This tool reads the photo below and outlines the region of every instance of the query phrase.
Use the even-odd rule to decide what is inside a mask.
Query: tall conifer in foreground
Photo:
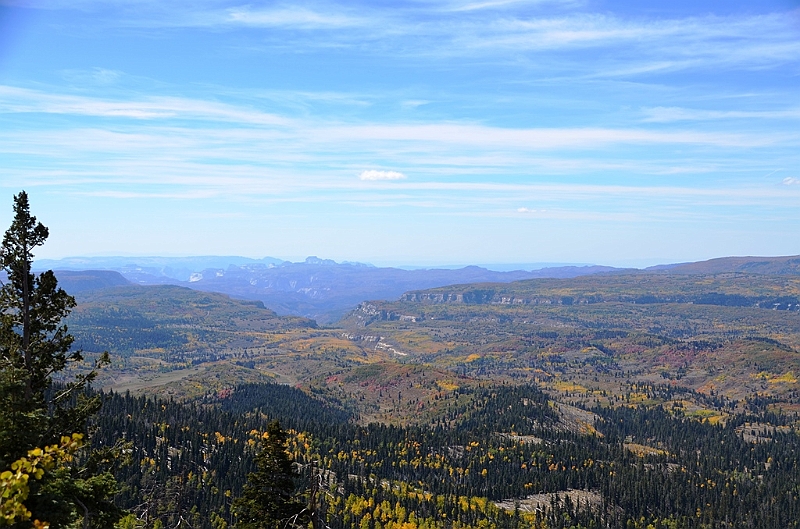
[[[255,458],[257,471],[249,474],[241,497],[234,500],[233,509],[237,520],[236,527],[240,529],[280,529],[305,526],[307,510],[304,504],[295,497],[295,480],[297,476],[293,468],[292,458],[287,451],[287,436],[276,420],[269,424],[261,442],[261,449]]]
[[[0,471],[19,466],[22,457],[29,459],[44,448],[58,446],[64,438],[82,440],[86,433],[89,418],[100,409],[100,397],[87,397],[84,390],[96,375],[95,369],[67,383],[53,386],[52,377],[71,363],[83,360],[81,352],[72,350],[73,338],[62,321],[75,305],[75,299],[60,288],[52,270],[34,276],[31,270],[35,249],[43,244],[49,235],[48,229],[30,214],[28,195],[23,191],[14,197],[14,220],[3,237],[0,260],[7,277],[0,290]],[[43,473],[26,478],[29,490],[24,496],[24,507],[28,512],[5,522],[20,527],[32,526],[28,519],[49,523],[53,529],[80,522],[82,527],[111,527],[122,514],[110,501],[118,488],[113,476],[102,468],[100,453],[61,457]],[[95,367],[108,362],[108,353],[103,354]]]

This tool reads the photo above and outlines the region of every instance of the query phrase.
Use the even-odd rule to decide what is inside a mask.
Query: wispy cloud
[[[0,86],[0,113],[30,113],[63,114],[98,117],[127,118],[146,120],[174,118],[185,119],[199,119],[267,125],[286,125],[288,119],[251,109],[216,102],[172,97],[149,97],[138,100],[112,100],[73,95],[55,94],[9,86]]]
[[[453,12],[461,12],[478,11],[498,9],[511,8],[521,5],[528,5],[552,3],[558,2],[562,5],[573,3],[568,0],[489,0],[487,1],[459,1],[451,2],[444,7],[443,10]]]
[[[400,172],[395,171],[375,170],[365,170],[359,174],[359,179],[363,181],[377,181],[381,180],[386,181],[406,179],[406,175]]]
[[[123,72],[117,70],[95,67],[88,70],[70,69],[62,71],[62,75],[68,82],[76,82],[82,84],[107,85],[112,85],[119,82],[124,76]]]
[[[513,58],[524,52],[531,58],[555,52],[563,53],[556,69],[567,75],[619,78],[711,68],[721,70],[737,67],[764,68],[796,61],[800,53],[800,44],[797,33],[784,14],[718,17],[714,16],[665,19],[626,19],[606,14],[580,13],[557,17],[504,16],[478,21],[464,21],[454,33],[442,37],[438,46],[429,47],[430,53],[490,55],[501,51],[513,53]],[[586,56],[591,50],[602,51],[594,61],[586,62]]]
[[[107,190],[103,191],[76,191],[71,194],[83,196],[108,198],[125,199],[174,199],[185,200],[208,199],[218,197],[221,193],[208,190],[204,190],[186,191],[173,193],[141,192]]]
[[[706,110],[675,107],[656,107],[644,110],[645,117],[644,122],[661,123],[680,121],[708,121],[730,119],[800,119],[800,108],[793,108],[781,110],[761,111],[726,110]]]
[[[538,56],[543,53],[595,50],[602,51],[595,61],[587,62],[561,56],[560,69],[576,74],[639,75],[643,73],[705,68],[710,65],[717,69],[739,65],[760,68],[796,61],[800,53],[800,42],[792,18],[798,18],[797,12],[782,12],[758,15],[744,14],[721,16],[626,17],[612,12],[590,12],[585,2],[502,0],[438,2],[417,2],[398,5],[295,2],[263,7],[220,0],[195,2],[189,8],[183,1],[139,2],[133,7],[121,2],[106,10],[107,3],[89,0],[76,3],[55,1],[30,4],[63,9],[71,7],[101,11],[97,24],[163,28],[187,27],[234,30],[241,27],[267,29],[250,40],[244,37],[236,40],[238,46],[263,48],[266,52],[276,47],[302,52],[313,48],[342,47],[357,49],[363,53],[430,60],[445,57],[492,57],[505,61],[518,59],[519,54]],[[557,5],[557,10],[530,9],[533,4]]]
[[[253,9],[249,6],[245,6],[228,9],[225,23],[259,27],[290,27],[304,29],[335,28],[343,28],[364,25],[365,21],[359,18],[336,12],[322,12],[296,6],[268,9]]]
[[[319,119],[312,121],[273,114],[242,106],[195,99],[168,97],[150,97],[139,100],[115,100],[51,93],[0,85],[0,113],[28,113],[61,114],[100,118],[125,118],[138,121],[202,120],[213,122],[220,121],[246,127],[269,125],[280,127],[287,139],[304,138],[306,142],[319,143],[367,142],[377,146],[382,142],[425,143],[457,145],[471,149],[476,146],[496,148],[502,146],[507,148],[533,150],[572,149],[592,149],[617,144],[647,144],[702,145],[722,147],[757,147],[798,141],[800,134],[768,133],[699,132],[691,129],[676,131],[663,131],[638,128],[505,128],[466,123],[384,124],[334,124]],[[244,128],[216,132],[217,136],[243,140],[278,139],[274,131],[264,138],[263,131]],[[404,146],[396,143],[394,148],[401,152]]]
[[[756,147],[797,139],[797,135],[775,134],[761,134],[753,135],[719,132],[709,133],[689,131],[667,132],[636,129],[574,128],[508,129],[478,125],[446,124],[401,125],[365,125],[322,127],[311,132],[313,138],[321,140],[337,140],[348,139],[355,140],[433,142],[443,144],[512,146],[525,149],[598,148],[613,144],[682,144],[713,145],[723,147]]]
[[[401,102],[401,106],[411,108],[416,108],[430,103],[430,101],[424,100],[418,100],[414,99],[416,100],[406,100]]]

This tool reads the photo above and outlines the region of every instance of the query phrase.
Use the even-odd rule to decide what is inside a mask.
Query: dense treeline
[[[640,457],[625,456],[616,466],[619,479],[605,481],[601,487],[603,497],[624,508],[627,515],[633,517],[674,516],[688,526],[735,527],[797,527],[800,519],[800,497],[797,486],[800,481],[800,440],[796,432],[768,427],[769,433],[758,442],[746,441],[741,426],[748,424],[779,424],[786,419],[767,413],[756,416],[742,415],[730,418],[724,425],[715,425],[691,419],[675,417],[661,408],[621,408],[598,410],[604,417],[602,428],[609,444],[637,443],[656,448],[651,455]]]
[[[289,448],[304,470],[298,488],[308,490],[312,465],[325,487],[317,511],[331,529],[399,529],[479,526],[505,528],[539,524],[543,527],[729,527],[778,528],[797,527],[800,519],[799,474],[800,437],[787,427],[746,426],[787,422],[782,417],[766,414],[732,417],[722,426],[683,417],[681,411],[641,407],[595,408],[597,433],[581,433],[543,393],[533,386],[505,386],[473,389],[468,403],[452,408],[448,416],[427,426],[354,425],[346,411],[283,385],[252,385],[187,403],[118,395],[109,396],[97,425],[96,443],[110,443],[120,436],[131,442],[131,464],[119,471],[118,479],[127,486],[119,500],[152,526],[158,520],[169,528],[184,519],[194,527],[224,527],[231,523],[230,506],[252,468],[256,440],[271,419],[278,419],[292,434]],[[581,490],[596,501],[574,501],[569,490]]]
[[[256,412],[262,412],[278,419],[285,424],[300,429],[308,428],[307,423],[317,424],[317,428],[321,425],[336,425],[346,423],[352,419],[352,415],[340,406],[327,404],[309,396],[298,389],[276,384],[246,384],[236,388],[235,392],[228,394],[224,392],[220,395],[208,397],[210,401],[218,400],[222,411],[238,415]]]
[[[85,310],[70,319],[68,323],[75,328],[76,342],[83,348],[89,351],[113,350],[118,354],[129,354],[139,349],[166,348],[176,348],[182,346],[186,343],[186,339],[169,329],[164,328],[156,322],[133,310],[115,307],[106,307],[92,310]]]
[[[239,495],[248,473],[253,471],[253,457],[256,440],[271,420],[276,419],[294,431],[324,430],[347,422],[349,414],[310,397],[298,389],[274,384],[245,386],[232,393],[226,391],[187,403],[117,394],[108,395],[95,425],[94,441],[98,446],[112,445],[122,438],[126,443],[130,461],[119,469],[117,477],[126,487],[117,500],[151,526],[173,527],[183,521],[194,527],[212,527],[215,521],[231,523],[230,508],[233,498]]]

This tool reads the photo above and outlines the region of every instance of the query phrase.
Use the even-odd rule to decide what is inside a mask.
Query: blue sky
[[[381,264],[435,264],[565,262],[641,265],[736,255],[800,255],[800,1],[701,1],[643,2],[471,0],[388,2],[300,2],[0,0],[0,200],[0,222],[9,223],[12,194],[26,188],[35,214],[51,228],[51,238],[37,256],[55,258],[76,255],[238,255],[298,260],[308,255]]]

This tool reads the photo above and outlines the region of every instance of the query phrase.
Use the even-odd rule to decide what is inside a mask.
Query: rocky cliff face
[[[491,290],[442,291],[438,289],[433,291],[414,291],[405,293],[400,297],[400,301],[416,303],[433,304],[446,304],[450,303],[477,304],[520,305],[566,305],[590,303],[595,301],[588,297],[578,299],[567,296],[559,296],[551,297],[543,296],[525,297]]]
[[[382,309],[372,302],[365,302],[358,305],[358,307],[349,314],[348,318],[353,325],[360,326],[367,326],[371,323],[377,321],[403,321],[416,323],[421,317],[417,315]]]

